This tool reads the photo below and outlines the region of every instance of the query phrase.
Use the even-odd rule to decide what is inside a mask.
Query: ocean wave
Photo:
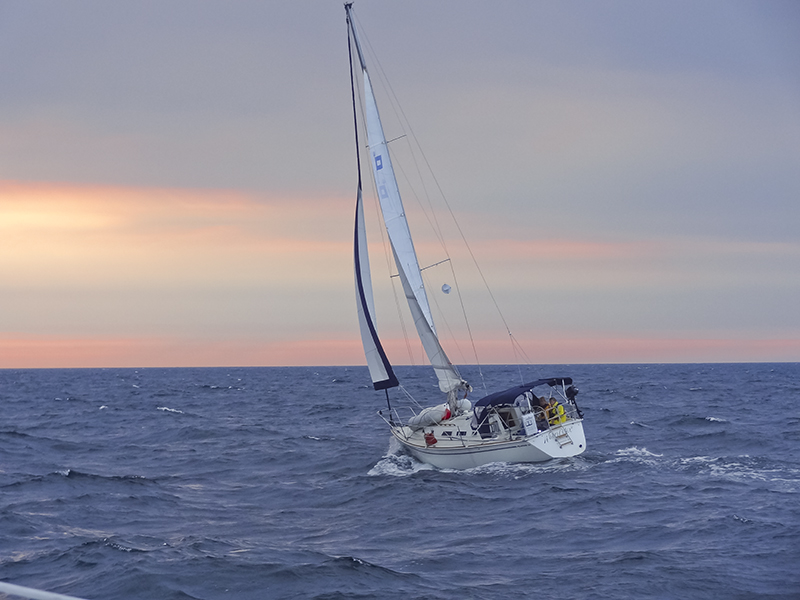
[[[465,471],[441,471],[403,454],[371,407],[382,408],[384,399],[363,388],[370,378],[365,366],[350,383],[330,383],[351,376],[340,368],[288,369],[238,370],[249,392],[197,388],[195,384],[238,384],[223,371],[208,369],[109,370],[1,371],[5,421],[0,434],[1,476],[0,510],[1,578],[86,598],[306,598],[313,599],[360,598],[444,600],[460,596],[485,600],[555,594],[568,598],[690,597],[699,599],[766,596],[788,598],[800,585],[796,570],[800,468],[796,461],[799,422],[794,409],[800,365],[749,366],[761,374],[758,387],[740,375],[741,366],[713,366],[697,376],[697,367],[667,366],[576,366],[596,388],[586,393],[588,451],[576,458],[529,464],[496,463]],[[749,417],[741,408],[768,383],[776,421]],[[437,389],[434,377],[420,367],[402,367],[415,375],[415,394]],[[637,397],[597,394],[597,388],[633,388]],[[80,403],[53,402],[53,396],[84,398]],[[184,412],[157,417],[156,407]],[[496,564],[523,565],[522,569],[496,570]],[[172,398],[156,398],[155,391],[171,392]],[[282,418],[291,405],[292,423]]]
[[[337,570],[354,571],[361,573],[365,573],[369,572],[376,573],[394,575],[403,577],[407,574],[375,564],[363,559],[353,556],[337,556],[325,561],[321,565],[327,568],[331,567]]]
[[[162,411],[180,414],[184,414],[183,411],[176,409],[171,408],[164,406],[160,406],[162,407],[157,407],[157,410]]]
[[[80,480],[82,479],[100,481],[117,482],[152,483],[147,477],[139,475],[106,475],[84,472],[69,468],[62,468],[53,472],[54,475],[73,480]]]
[[[800,469],[787,468],[750,457],[749,455],[742,455],[737,457],[701,456],[682,458],[677,461],[678,468],[695,469],[698,473],[711,478],[741,483],[760,482],[773,491],[788,493],[800,492]]]

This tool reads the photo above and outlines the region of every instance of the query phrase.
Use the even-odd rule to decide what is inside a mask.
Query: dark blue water
[[[536,465],[491,465],[468,471],[438,471],[396,454],[384,424],[375,413],[384,399],[368,387],[364,368],[145,369],[141,370],[0,370],[0,580],[92,599],[437,598],[800,598],[800,364],[733,364],[723,365],[579,366],[528,370],[524,377],[572,375],[579,388],[589,449],[579,458]],[[415,395],[439,400],[428,368],[399,368],[400,377]],[[516,368],[484,367],[487,378],[501,386],[518,382]]]

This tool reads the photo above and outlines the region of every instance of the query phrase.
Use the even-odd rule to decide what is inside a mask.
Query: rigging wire
[[[490,298],[506,330],[515,357],[522,357],[527,365],[532,363],[514,336],[496,299],[464,232],[461,227],[444,192],[412,127],[406,120],[409,133],[425,163],[426,169],[432,179],[463,242]],[[461,305],[469,335],[477,360],[477,352],[467,317],[460,288],[457,284],[457,278],[451,261],[451,269],[455,284],[455,288]],[[441,240],[445,253],[449,256],[443,238]],[[521,382],[525,381],[520,370],[519,374]],[[405,120],[405,115],[400,107],[401,114]],[[412,154],[416,163],[416,156]],[[483,372],[480,376],[483,380]]]

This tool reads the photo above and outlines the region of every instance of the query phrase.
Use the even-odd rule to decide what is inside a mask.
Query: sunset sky
[[[533,363],[799,361],[800,342],[800,3],[785,1],[471,1],[361,0],[354,11],[471,246],[512,334]],[[338,0],[286,2],[167,0],[115,3],[98,0],[29,0],[0,6],[0,312],[0,368],[364,364],[355,309],[351,252],[356,177],[344,9]],[[505,363],[517,359],[490,301],[479,299],[483,284],[468,267],[458,275],[481,363]],[[423,362],[402,338],[379,232],[371,238],[380,329],[394,363]],[[459,300],[438,290],[453,282],[448,270],[428,274],[434,304],[445,313]],[[445,258],[420,225],[418,255],[426,266]],[[449,348],[454,362],[475,362],[465,335],[454,330]],[[412,229],[426,220],[414,202],[406,202]],[[469,262],[467,252],[453,249],[453,263]],[[387,117],[387,138],[403,135]],[[384,117],[391,104],[379,95]]]

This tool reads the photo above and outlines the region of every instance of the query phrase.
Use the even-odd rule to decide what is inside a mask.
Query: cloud
[[[0,228],[4,249],[0,262],[0,270],[5,286],[104,286],[125,283],[143,285],[224,284],[269,281],[275,286],[299,281],[298,260],[306,259],[305,268],[318,264],[314,278],[327,278],[332,266],[326,258],[346,253],[350,211],[340,213],[337,199],[270,198],[228,190],[195,190],[0,182]],[[341,224],[335,235],[323,224]],[[317,263],[307,259],[316,255]]]
[[[329,197],[269,196],[230,190],[204,190],[16,182],[0,182],[0,291],[3,297],[3,310],[0,314],[0,335],[12,340],[29,335],[70,339],[162,338],[191,340],[200,335],[224,344],[225,340],[275,341],[302,337],[309,329],[324,335],[355,323],[351,260],[352,200]]]

